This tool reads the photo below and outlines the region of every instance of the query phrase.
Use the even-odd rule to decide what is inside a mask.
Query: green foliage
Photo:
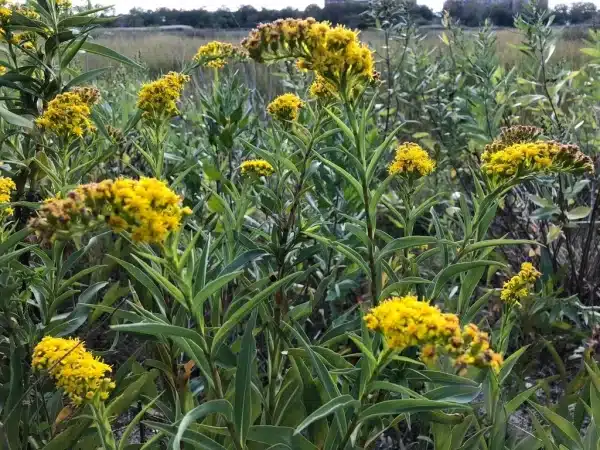
[[[6,23],[8,32],[34,32],[33,47],[9,41],[0,43],[3,54],[0,166],[1,176],[16,182],[9,201],[0,204],[0,442],[3,449],[261,449],[342,450],[374,448],[391,439],[396,447],[443,450],[596,449],[600,402],[600,370],[593,358],[600,350],[600,333],[596,327],[600,245],[597,234],[600,205],[597,174],[518,171],[502,179],[481,169],[481,154],[506,126],[528,123],[542,128],[540,139],[578,144],[580,158],[597,158],[600,35],[592,31],[583,51],[590,61],[577,69],[552,58],[557,41],[547,13],[525,10],[516,22],[524,39],[517,46],[527,64],[504,68],[497,52],[497,35],[487,23],[476,33],[467,33],[447,16],[437,49],[426,45],[408,6],[385,1],[373,5],[370,15],[385,39],[385,51],[377,54],[378,83],[339,80],[340,95],[318,100],[308,94],[313,75],[297,70],[290,61],[275,62],[269,70],[278,75],[275,91],[293,91],[305,101],[297,121],[280,122],[268,117],[264,109],[274,95],[247,81],[250,63],[202,69],[200,61],[187,61],[181,70],[193,77],[179,103],[177,117],[149,117],[136,109],[141,64],[92,40],[91,29],[106,22],[99,9],[74,14],[69,8],[41,0],[31,3],[40,17]],[[40,240],[39,221],[48,212],[45,197],[78,200],[76,186],[121,177],[135,178],[156,177],[178,193],[189,212],[162,241],[147,244],[110,220],[138,212],[110,197],[110,207],[94,218],[89,204],[74,212],[87,218],[54,239]],[[383,325],[376,327],[363,316],[386,299],[411,295],[456,316],[458,329],[482,330],[479,350],[490,348],[505,356],[500,367],[460,358],[444,345],[434,346],[435,357],[428,359],[425,346],[397,347]],[[45,336],[77,337],[113,367],[115,387],[108,398],[72,405],[46,374],[31,367],[33,347]],[[90,115],[97,131],[67,139],[35,124],[57,95],[93,82],[103,96]],[[542,274],[515,305],[501,304],[499,290],[524,261],[531,261]],[[437,168],[431,174],[389,167],[399,143],[409,140],[423,148]],[[128,68],[82,72],[76,67],[83,51],[107,58]],[[253,159],[262,159],[274,169],[269,177],[242,176],[241,163]],[[425,341],[431,329],[420,330],[416,324],[397,323],[398,331]]]

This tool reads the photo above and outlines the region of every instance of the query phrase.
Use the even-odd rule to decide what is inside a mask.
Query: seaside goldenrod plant
[[[141,65],[100,45],[104,38],[90,32],[110,20],[99,10],[82,11],[65,1],[32,1],[22,6],[0,3],[2,37],[0,135],[0,443],[9,449],[70,449],[357,450],[383,447],[446,450],[595,449],[597,441],[598,351],[598,213],[598,36],[591,34],[586,53],[592,61],[576,69],[550,55],[552,31],[543,13],[525,12],[518,18],[525,64],[500,65],[494,29],[464,31],[445,13],[434,47],[412,21],[410,5],[390,0],[375,1],[370,13],[384,40],[331,22],[293,18],[258,25],[239,46],[215,40],[195,45],[185,62],[147,72]],[[111,70],[82,71],[99,55],[113,59]],[[530,413],[531,428],[521,419]]]

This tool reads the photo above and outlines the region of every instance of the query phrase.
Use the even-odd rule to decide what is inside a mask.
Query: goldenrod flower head
[[[409,142],[404,142],[396,150],[394,161],[389,165],[388,170],[390,175],[402,174],[415,175],[419,177],[427,175],[435,169],[436,164],[425,150],[417,144]]]
[[[537,140],[542,130],[535,127],[517,126],[503,129],[501,135],[493,142],[487,145],[481,159],[483,163],[482,168],[487,174],[502,178],[508,178],[516,175],[523,176],[538,173],[569,172],[594,172],[594,167],[591,158],[582,153],[576,145],[564,144],[553,141]]]
[[[144,111],[144,116],[157,119],[170,118],[180,114],[177,105],[183,91],[185,83],[189,81],[190,77],[184,74],[175,72],[169,72],[168,74],[157,80],[143,85],[138,95],[138,100],[137,104],[138,108]]]
[[[91,92],[99,92],[94,88],[80,88],[71,92],[66,92],[58,95],[48,103],[47,107],[43,114],[36,120],[36,124],[42,129],[52,132],[59,136],[68,138],[77,137],[81,137],[87,133],[94,132],[96,129],[90,118],[91,114],[91,108],[98,97],[87,95]]]
[[[284,58],[292,58],[297,60],[299,68],[314,71],[328,80],[336,86],[340,86],[342,82],[363,84],[373,79],[374,67],[374,59],[371,50],[359,41],[357,31],[348,29],[341,25],[333,27],[327,22],[317,22],[312,18],[306,19],[281,19],[274,22],[260,25],[249,34],[242,44],[248,51],[251,58],[259,62]]]
[[[243,176],[254,175],[260,177],[267,177],[273,174],[274,170],[273,166],[268,162],[264,160],[248,160],[243,162],[240,167],[240,171]]]
[[[6,207],[2,207],[3,204],[10,202],[11,198],[11,192],[16,189],[16,185],[11,178],[3,177],[0,176],[0,218],[6,215],[12,215],[13,213],[12,208]]]
[[[502,357],[491,350],[487,333],[481,332],[474,324],[470,324],[461,329],[458,317],[454,314],[442,313],[439,308],[424,301],[419,301],[416,296],[409,295],[404,297],[392,297],[371,310],[364,318],[368,328],[382,333],[386,340],[388,346],[394,350],[401,351],[409,347],[419,347],[421,359],[428,364],[434,362],[440,352],[445,352],[455,360],[455,364],[462,370],[467,366],[490,367],[496,371],[501,367]]]
[[[335,96],[335,88],[324,78],[320,75],[317,74],[313,82],[310,86],[309,91],[310,96],[314,98],[324,100],[328,100]]]
[[[4,66],[0,66],[0,76],[5,75],[7,73],[8,69]]]
[[[70,0],[55,0],[56,4],[58,8],[68,9],[72,7],[72,1]]]
[[[512,305],[520,305],[520,302],[530,295],[530,291],[533,287],[536,281],[541,275],[530,262],[526,262],[522,264],[521,269],[518,274],[512,277],[511,279],[504,283],[501,293],[501,300],[506,303]]]
[[[292,93],[286,93],[274,99],[267,107],[267,112],[273,117],[279,120],[286,121],[295,121],[298,117],[300,108],[304,107],[304,102],[296,95]]]
[[[190,209],[181,207],[181,197],[175,193],[162,181],[152,178],[143,177],[139,180],[127,179],[107,180],[97,183],[82,185],[68,194],[65,199],[53,198],[46,201],[39,211],[38,217],[31,220],[30,225],[43,240],[51,240],[76,231],[83,231],[103,225],[108,225],[114,232],[129,231],[135,241],[150,243],[159,243],[164,241],[169,233],[179,228],[183,217],[191,213]]]
[[[220,69],[226,65],[228,59],[241,54],[232,44],[217,41],[213,41],[200,47],[197,52],[194,58],[195,61],[204,66]]]
[[[84,344],[77,338],[64,339],[46,336],[35,346],[32,357],[32,365],[35,370],[46,370],[54,381],[57,387],[63,389],[75,406],[93,399],[106,400],[111,390],[115,388],[115,384],[108,376],[112,371],[111,366],[106,364],[99,358],[94,356],[86,350]]]

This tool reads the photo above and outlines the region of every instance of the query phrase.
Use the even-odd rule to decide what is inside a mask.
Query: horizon
[[[314,4],[320,7],[324,7],[324,1],[306,0],[286,0],[282,1],[272,0],[262,0],[256,1],[249,5],[247,0],[222,0],[218,2],[207,0],[181,0],[177,3],[178,7],[174,8],[169,0],[122,0],[119,2],[113,2],[106,0],[100,0],[100,4],[107,6],[113,6],[117,14],[127,14],[132,9],[136,8],[144,10],[156,10],[162,8],[181,10],[185,10],[204,9],[210,11],[214,11],[221,9],[236,10],[243,6],[251,6],[258,10],[262,9],[281,10],[289,7],[299,10],[303,10],[310,5]],[[442,12],[444,0],[418,0],[417,4],[427,6],[435,12]],[[565,4],[571,6],[579,0],[549,0],[549,7],[553,9],[556,5]],[[599,6],[600,0],[589,2]],[[75,2],[80,4],[88,2]]]

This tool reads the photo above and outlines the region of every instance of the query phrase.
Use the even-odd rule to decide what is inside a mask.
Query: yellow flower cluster
[[[72,4],[72,1],[70,0],[55,0],[57,7],[67,9],[71,8]]]
[[[526,262],[522,264],[521,269],[518,274],[512,277],[511,279],[504,283],[501,293],[501,300],[510,305],[520,305],[520,302],[529,296],[530,292],[536,281],[541,275],[530,262]]]
[[[181,73],[173,72],[169,72],[168,74],[157,80],[143,85],[138,95],[137,107],[143,111],[145,116],[155,119],[171,118],[179,114],[177,104],[183,91],[185,83],[191,80],[189,76]]]
[[[75,405],[96,399],[103,400],[107,399],[111,390],[115,388],[115,384],[107,375],[112,372],[111,366],[105,363],[99,358],[92,355],[78,338],[57,338],[46,336],[34,348],[32,359],[32,365],[35,370],[46,370],[53,379],[57,387],[63,389],[68,396]]]
[[[282,121],[295,121],[298,117],[300,108],[304,107],[304,103],[297,95],[290,93],[286,93],[274,99],[267,107],[267,112],[273,117]]]
[[[11,192],[17,187],[11,178],[3,177],[0,176],[0,205],[10,202],[11,198]],[[5,215],[12,215],[14,212],[12,208],[0,208],[0,218]]]
[[[37,218],[32,219],[29,226],[44,240],[51,240],[76,231],[85,231],[106,223],[114,232],[129,231],[135,241],[150,243],[159,243],[164,241],[169,233],[180,227],[182,218],[192,212],[190,208],[181,208],[181,197],[175,193],[162,181],[152,178],[143,178],[139,180],[127,179],[107,180],[97,183],[82,185],[68,194],[66,199],[53,198],[46,201],[40,210]]]
[[[439,308],[431,305],[427,302],[420,301],[414,296],[409,295],[404,297],[392,297],[371,310],[364,318],[368,328],[382,333],[389,347],[401,351],[409,347],[420,347],[420,358],[427,363],[435,361],[439,352],[445,352],[453,358],[457,367],[462,370],[469,366],[473,366],[481,368],[490,367],[495,371],[499,370],[502,364],[502,356],[494,352],[490,347],[488,335],[478,329],[476,325],[470,324],[461,329],[458,317],[454,314],[442,313]]]
[[[80,88],[70,92],[66,92],[58,95],[48,103],[47,107],[43,114],[36,120],[36,124],[42,129],[52,132],[61,137],[69,138],[80,137],[87,133],[94,132],[96,129],[90,118],[91,114],[91,107],[99,100],[99,93],[97,89],[93,88]]]
[[[415,175],[419,177],[427,175],[433,171],[436,165],[425,150],[417,144],[409,142],[404,142],[396,150],[394,161],[389,165],[388,170],[390,175],[402,174]]]
[[[504,129],[499,137],[485,148],[481,158],[483,163],[482,168],[487,174],[502,178],[516,176],[523,176],[536,173],[567,172],[576,172],[594,171],[594,166],[591,158],[581,152],[576,145],[564,144],[553,141],[538,140],[541,130],[534,127],[517,126]]]
[[[274,170],[273,166],[268,162],[264,160],[247,160],[242,163],[240,167],[240,171],[243,176],[254,175],[261,177],[267,177],[273,174]]]
[[[312,18],[306,19],[281,19],[270,23],[262,24],[252,31],[242,44],[248,51],[250,57],[259,62],[284,58],[293,58],[297,60],[300,68],[314,71],[339,87],[342,83],[365,82],[373,80],[374,72],[374,60],[372,52],[366,45],[361,43],[358,38],[358,32],[348,29],[341,25],[333,26],[327,22],[318,22]]]
[[[220,69],[224,67],[227,63],[227,60],[235,56],[239,56],[241,55],[240,51],[231,44],[217,41],[213,41],[200,47],[195,55],[194,60],[201,65],[208,67]]]
[[[335,90],[323,77],[317,74],[313,82],[310,86],[309,91],[310,96],[317,99],[326,100],[330,99],[334,96]]]

